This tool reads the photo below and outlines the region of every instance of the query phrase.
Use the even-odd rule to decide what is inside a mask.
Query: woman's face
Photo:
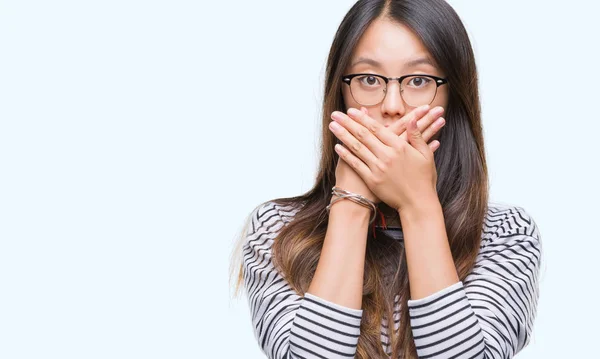
[[[382,75],[386,77],[398,77],[409,74],[417,73],[445,77],[445,74],[441,72],[418,37],[407,26],[385,19],[378,19],[369,26],[359,41],[352,55],[349,66],[344,73],[344,75],[355,73],[370,73]],[[348,85],[342,84],[344,101],[347,108],[353,107],[359,109],[363,106],[367,108],[370,116],[382,124],[388,126],[401,118],[415,107],[406,104],[403,100],[400,93],[400,84],[396,81],[390,81],[387,86],[387,91],[385,97],[381,103],[371,106],[365,106],[358,103],[353,99]],[[437,88],[436,96],[429,107],[441,106],[446,108],[448,96],[448,85],[442,85]]]

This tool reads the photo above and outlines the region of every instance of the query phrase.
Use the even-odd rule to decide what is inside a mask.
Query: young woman
[[[531,334],[538,296],[538,277],[541,255],[540,236],[534,221],[522,207],[488,203],[488,180],[481,124],[475,61],[469,38],[456,12],[443,0],[360,0],[349,10],[335,35],[327,63],[324,98],[321,161],[315,185],[308,193],[296,197],[275,199],[259,205],[251,214],[251,222],[242,239],[242,262],[239,277],[247,292],[257,342],[269,358],[495,358],[510,358],[527,345]]]

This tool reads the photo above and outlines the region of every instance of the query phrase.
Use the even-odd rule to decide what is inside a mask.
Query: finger
[[[432,152],[435,152],[440,146],[440,142],[436,140],[435,140],[428,144],[428,145]]]
[[[423,138],[421,133],[418,128],[416,119],[409,122],[407,131],[409,143],[423,155],[424,157],[429,158],[431,151],[429,147]]]
[[[378,157],[386,155],[385,151],[385,148],[377,144],[383,144],[390,147],[397,144],[398,138],[396,135],[384,126],[369,116],[367,109],[363,107],[362,111],[352,108],[348,109],[348,118],[352,120],[350,124],[356,131],[363,127],[367,130],[365,137],[372,141],[374,145],[373,151]]]
[[[382,133],[395,141],[398,141],[398,137],[391,133],[385,133],[385,127],[369,117],[364,111],[360,111],[354,108],[350,108],[347,113],[353,115],[351,116],[335,110],[332,114],[332,118],[342,126],[357,140],[371,151],[377,159],[382,159],[388,156],[389,147],[377,136]],[[361,116],[363,116],[362,124],[357,118]],[[373,168],[371,163],[365,162],[369,167]],[[364,122],[367,126],[363,125]]]
[[[425,114],[417,123],[418,128],[421,133],[433,123],[438,118],[444,113],[444,108],[440,106],[437,106]],[[401,139],[407,140],[407,133],[405,132],[399,135]]]
[[[389,130],[398,136],[405,132],[407,123],[414,119],[419,119],[425,115],[426,115],[429,110],[429,105],[423,105],[425,106],[418,107],[414,109],[407,114],[399,120],[390,125],[387,130]]]
[[[334,148],[336,152],[342,160],[346,162],[350,167],[354,169],[361,178],[366,181],[372,173],[368,166],[351,152],[346,148],[340,144],[335,144]]]
[[[346,117],[350,120],[347,124],[350,131],[356,135],[360,140],[364,137],[366,146],[369,146],[378,157],[385,156],[385,147],[380,145],[392,146],[397,143],[398,140],[396,135],[390,131],[381,124],[366,114],[364,110],[361,111],[354,108],[350,108]],[[345,122],[343,126],[347,126]],[[360,130],[364,133],[359,133]]]
[[[360,141],[350,132],[335,119],[334,121],[330,122],[329,127],[335,136],[347,147],[344,147],[355,155],[370,168],[375,168],[379,160],[378,159],[369,148]],[[353,122],[349,118],[346,122]],[[365,130],[362,132],[369,132]],[[338,117],[332,115],[332,117]]]
[[[425,142],[429,142],[429,141],[445,124],[445,118],[441,117],[436,120],[428,127],[423,131],[422,132],[422,137],[424,138]]]

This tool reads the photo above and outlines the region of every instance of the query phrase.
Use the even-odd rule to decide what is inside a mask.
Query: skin
[[[398,83],[394,81],[388,84],[388,90],[383,103],[366,108],[354,101],[347,86],[343,84],[343,95],[348,109],[347,113],[336,111],[331,116],[333,120],[329,128],[345,146],[336,145],[336,150],[340,157],[336,171],[336,186],[360,194],[387,207],[397,214],[402,223],[411,294],[412,299],[424,298],[457,282],[458,278],[451,254],[441,205],[437,196],[436,185],[437,176],[433,154],[441,144],[435,140],[428,143],[445,123],[442,115],[448,96],[446,85],[439,87],[436,97],[430,106],[416,109],[407,106],[401,98]],[[361,307],[365,252],[370,210],[350,201],[338,201],[330,210],[328,227],[320,259],[308,292],[338,304],[357,309]],[[396,77],[411,73],[423,73],[444,77],[417,36],[405,26],[386,19],[378,19],[371,24],[357,45],[346,73],[367,72]],[[419,58],[429,58],[431,62],[409,66],[409,62]],[[379,63],[354,63],[361,58],[369,58]]]
[[[406,74],[421,73],[444,77],[444,73],[438,69],[422,42],[405,26],[388,20],[377,20],[368,28],[361,38],[354,51],[350,64],[345,73],[371,73],[380,74],[389,77],[398,77]],[[399,84],[396,80],[388,83],[388,92],[383,102],[374,106],[366,107],[370,117],[386,127],[395,123],[409,111],[413,109],[405,104],[401,98]],[[436,96],[430,106],[433,110],[437,106],[446,107],[448,100],[448,85],[442,85],[438,89]],[[355,108],[360,109],[361,105],[354,101],[350,93],[349,86],[342,86],[344,100],[347,108]],[[432,64],[417,64],[410,67],[406,64],[415,59],[427,58]],[[363,62],[351,66],[361,58],[368,58],[380,62],[379,66]]]
[[[445,77],[444,73],[436,66],[428,51],[417,36],[407,26],[385,19],[380,19],[373,22],[367,29],[357,44],[345,73],[371,73],[378,74],[388,77],[397,77],[408,74],[419,73]],[[409,112],[418,110],[404,103],[400,93],[400,84],[396,81],[389,81],[387,88],[387,93],[382,103],[372,106],[364,106],[355,101],[351,94],[349,86],[343,84],[342,89],[344,101],[347,109],[362,109],[371,118],[406,140],[407,133],[405,131],[408,119],[402,120]],[[421,131],[426,130],[425,135],[431,136],[432,141],[438,138],[438,132],[446,121],[441,117],[448,101],[448,86],[443,85],[438,88],[436,96],[430,105],[431,112],[428,117],[424,118],[420,127]],[[343,126],[347,125],[349,130],[359,131],[349,122],[343,122],[349,117],[337,111],[332,114],[332,119]],[[434,141],[432,145],[432,150],[436,149],[440,142]],[[382,209],[388,210],[389,204],[384,201]],[[426,60],[421,62],[412,64],[416,60]],[[391,206],[393,210],[397,210],[397,206]]]
[[[434,75],[442,78],[446,75],[439,69],[420,40],[405,26],[385,19],[381,19],[374,22],[365,32],[354,50],[350,65],[346,70],[344,74],[357,73],[373,73],[383,75],[387,77],[398,77],[406,74],[417,73]],[[363,106],[355,101],[351,95],[349,86],[343,85],[342,90],[346,108],[357,108],[367,112],[370,117],[406,140],[406,122],[401,119],[416,108],[404,103],[400,94],[400,84],[396,81],[392,81],[388,84],[386,97],[380,104],[372,106]],[[445,123],[445,119],[436,115],[442,115],[448,100],[448,86],[443,85],[438,88],[436,96],[430,106],[433,111],[429,118],[424,119],[419,125],[421,131],[428,130],[424,137],[431,136],[432,150],[436,150],[439,144],[436,140],[439,136],[438,132]],[[390,207],[384,202],[378,207],[385,214],[387,225],[399,225],[398,217],[395,209]],[[421,63],[410,65],[411,61],[425,59],[430,63]]]

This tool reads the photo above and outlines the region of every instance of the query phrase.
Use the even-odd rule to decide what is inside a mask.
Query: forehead
[[[350,62],[350,66],[360,58],[365,57],[374,59],[382,64],[384,70],[391,72],[401,71],[408,62],[414,59],[425,57],[433,61],[428,51],[418,37],[405,25],[386,19],[377,19],[370,25],[360,39],[354,51]]]

